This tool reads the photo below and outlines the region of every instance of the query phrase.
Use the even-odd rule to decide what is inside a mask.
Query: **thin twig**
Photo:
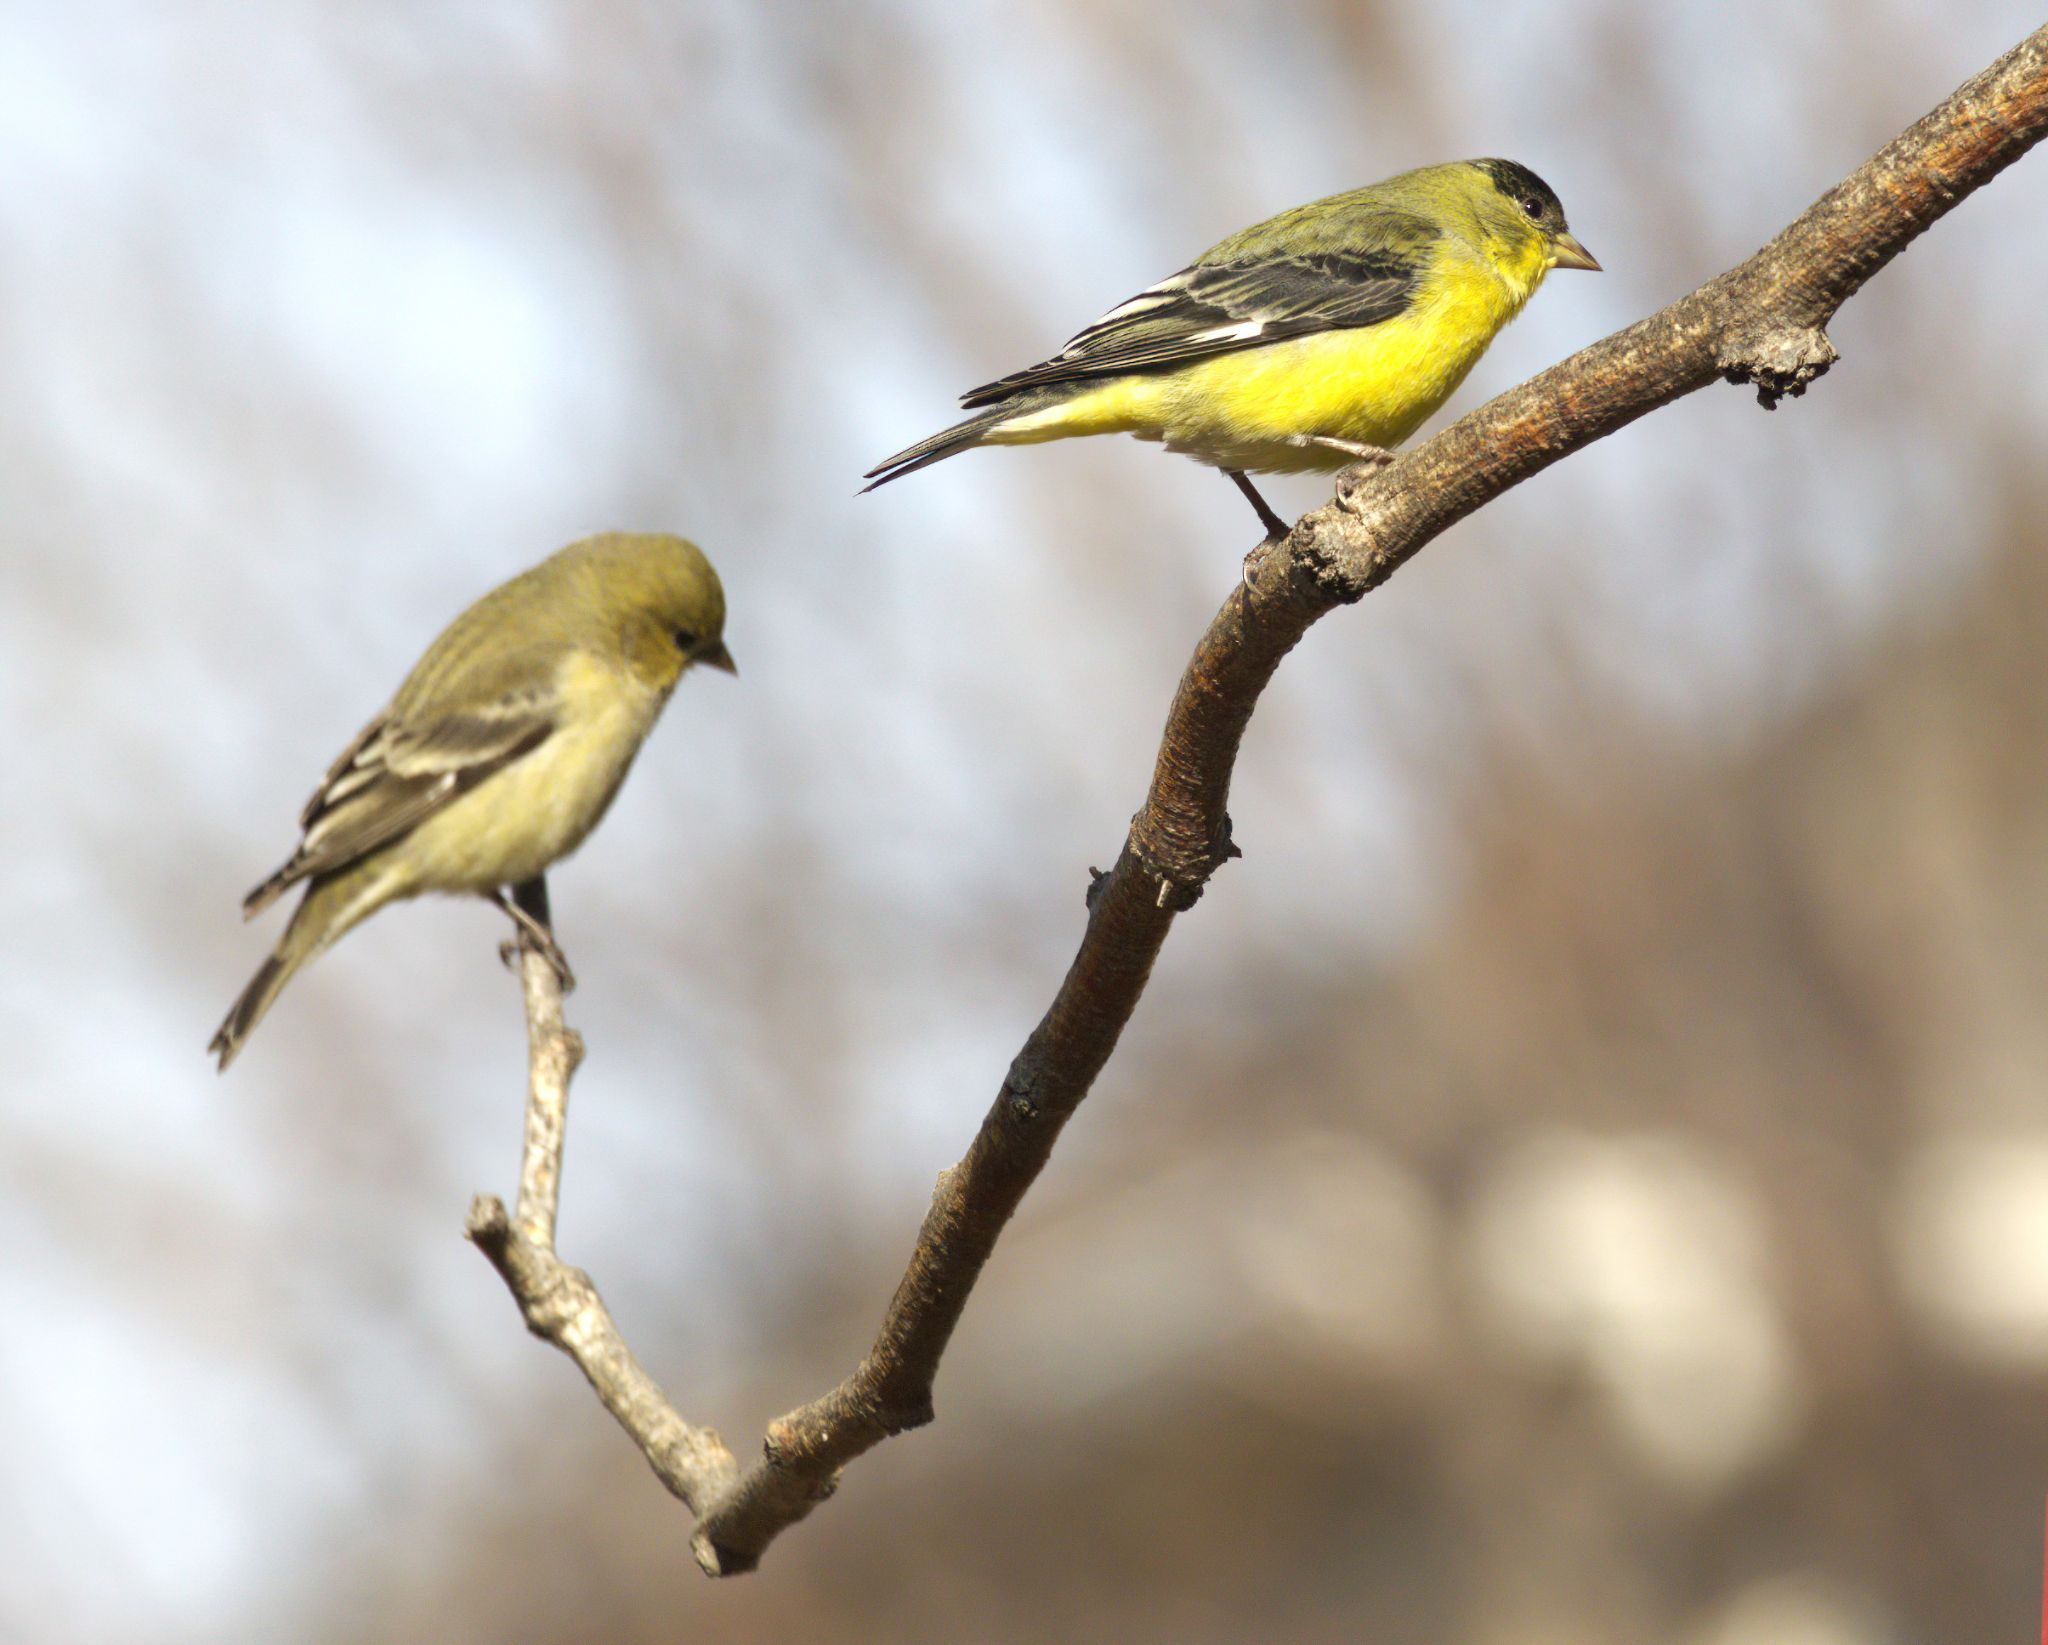
[[[479,1193],[472,1202],[465,1230],[505,1280],[531,1332],[568,1354],[580,1367],[600,1399],[646,1456],[661,1481],[697,1515],[729,1492],[740,1470],[717,1433],[689,1425],[632,1355],[589,1275],[562,1262],[553,1248],[570,1082],[583,1056],[583,1040],[563,1020],[561,976],[539,946],[522,930],[516,944],[529,1041],[529,1090],[516,1219],[497,1196]],[[515,900],[544,927],[549,925],[546,883],[538,878],[515,889]]]
[[[716,1438],[687,1427],[630,1359],[587,1279],[508,1226],[501,1205],[480,1197],[470,1223],[539,1333],[571,1352],[664,1479],[698,1514],[692,1551],[711,1575],[752,1570],[770,1541],[831,1491],[843,1466],[890,1435],[932,1420],[932,1388],[940,1358],[995,1241],[1115,1047],[1175,916],[1193,906],[1213,872],[1234,854],[1226,805],[1238,746],[1266,682],[1313,622],[1373,590],[1436,535],[1518,482],[1658,407],[1722,378],[1756,386],[1765,405],[1799,394],[1837,358],[1824,328],[1840,306],[1914,238],[2048,134],[2048,29],[2039,30],[1827,194],[1757,255],[1677,302],[1497,398],[1389,466],[1342,475],[1334,501],[1304,517],[1226,600],[1196,648],[1172,703],[1147,797],[1112,870],[1093,879],[1084,939],[1051,1007],[1018,1054],[965,1157],[941,1175],[910,1260],[869,1353],[839,1387],[769,1425],[762,1459],[741,1474]],[[581,1287],[574,1317],[600,1320],[604,1354],[587,1353],[530,1300],[562,1287],[557,1271]],[[620,1362],[640,1381],[629,1401],[601,1375]],[[531,1247],[551,1266],[528,1278],[516,1254]],[[689,1472],[675,1464],[675,1434],[694,1444]],[[537,986],[526,958],[530,1017]]]
[[[532,1244],[552,1252],[555,1239],[570,1082],[585,1053],[581,1036],[563,1022],[561,978],[536,945],[522,933],[516,945],[528,1031],[530,1084],[515,1221],[516,1227]],[[544,929],[552,929],[545,878],[537,878],[514,888],[513,900]]]

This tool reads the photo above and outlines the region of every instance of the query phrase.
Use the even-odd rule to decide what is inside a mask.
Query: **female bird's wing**
[[[1158,370],[1317,332],[1377,325],[1406,311],[1422,277],[1428,252],[1440,232],[1423,218],[1385,211],[1359,245],[1236,254],[1196,263],[1121,304],[1072,338],[1059,355],[971,391],[960,399],[966,409],[994,405],[1028,389]]]
[[[553,690],[528,688],[433,715],[408,720],[394,706],[365,727],[332,766],[301,812],[303,839],[290,860],[244,900],[244,917],[255,914],[296,881],[333,871],[403,836],[432,814],[543,743],[558,724]]]

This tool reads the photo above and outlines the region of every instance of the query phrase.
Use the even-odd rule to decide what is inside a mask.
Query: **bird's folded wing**
[[[1027,389],[1162,369],[1312,333],[1377,325],[1400,314],[1409,306],[1423,270],[1422,245],[1406,244],[1358,251],[1321,249],[1293,255],[1197,264],[1133,297],[1075,336],[1057,356],[967,393],[960,403],[970,409],[999,402]]]
[[[437,810],[542,744],[557,724],[552,692],[522,691],[413,723],[389,711],[367,725],[331,768],[302,811],[303,840],[290,861],[245,900],[245,913],[254,913],[295,881],[332,871],[402,837]]]

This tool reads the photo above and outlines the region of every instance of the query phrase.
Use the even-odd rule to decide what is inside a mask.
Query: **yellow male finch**
[[[1553,268],[1596,270],[1601,266],[1568,230],[1559,198],[1534,172],[1512,160],[1480,159],[1427,167],[1290,210],[1230,236],[1177,273],[1130,298],[1078,333],[1056,356],[968,392],[960,404],[976,414],[887,459],[865,475],[873,488],[968,449],[1124,431],[1223,469],[1255,507],[1270,538],[1287,530],[1246,477],[1249,473],[1329,471],[1355,461],[1380,461],[1444,403],[1501,328],[1517,314]]]

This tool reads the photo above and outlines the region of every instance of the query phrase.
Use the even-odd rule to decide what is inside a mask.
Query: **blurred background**
[[[518,997],[483,905],[422,904],[373,921],[296,984],[224,1082],[201,1047],[278,927],[243,928],[237,899],[288,851],[304,793],[439,627],[482,589],[592,528],[679,528],[722,566],[743,677],[690,680],[597,841],[552,880],[591,1054],[575,1093],[561,1237],[684,1410],[750,1453],[767,1419],[837,1380],[866,1346],[939,1169],[959,1154],[1079,939],[1087,868],[1114,858],[1180,667],[1253,541],[1249,511],[1219,477],[1126,440],[974,454],[862,499],[859,471],[948,420],[957,391],[1024,363],[1231,230],[1280,208],[1438,158],[1506,153],[1545,175],[1610,273],[1557,278],[1479,366],[1453,414],[1726,268],[2039,21],[2021,4],[1729,6],[1081,3],[140,5],[17,6],[0,59],[0,715],[9,754],[0,1102],[0,1636],[27,1641],[1412,1640],[1464,1645],[1875,1645],[2032,1637],[2048,1460],[2048,617],[2044,158],[1967,202],[1840,316],[1841,366],[1773,416],[1726,388],[1683,401],[1513,492],[1309,638],[1268,691],[1238,771],[1235,862],[1176,931],[1123,1046],[1000,1250],[941,1374],[937,1426],[884,1447],[746,1580],[707,1584],[687,1557],[687,1520],[459,1234],[470,1194],[513,1187],[524,1084]],[[1268,492],[1292,513],[1328,494],[1302,479]]]

